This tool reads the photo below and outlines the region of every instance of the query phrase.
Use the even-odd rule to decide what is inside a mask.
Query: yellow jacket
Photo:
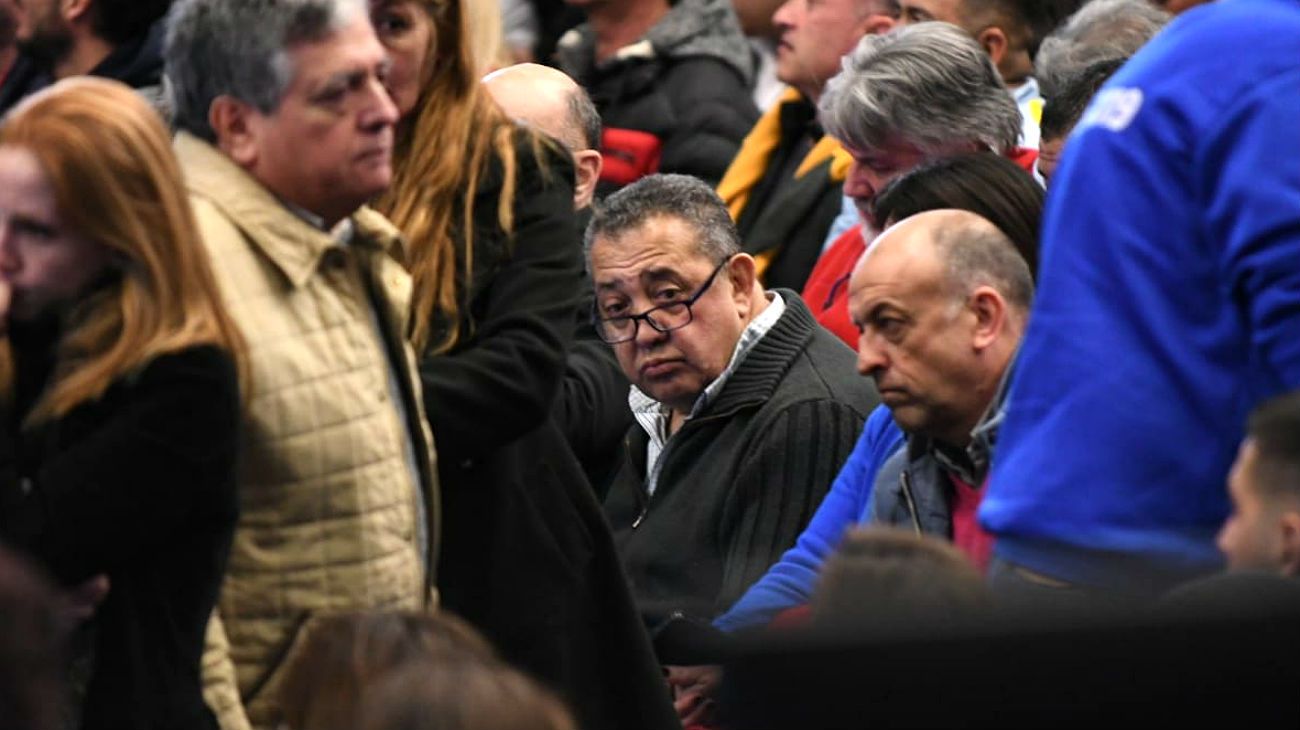
[[[370,609],[419,609],[432,604],[438,508],[432,442],[424,416],[413,354],[404,337],[411,286],[408,274],[391,254],[401,241],[397,230],[379,214],[364,208],[352,216],[355,234],[347,247],[303,221],[216,148],[183,132],[174,145],[185,173],[198,225],[226,304],[247,342],[249,366],[239,479],[241,514],[204,662],[205,694],[225,730],[274,725],[279,681],[305,624],[320,613]],[[388,349],[403,355],[395,375],[405,407],[394,404]]]

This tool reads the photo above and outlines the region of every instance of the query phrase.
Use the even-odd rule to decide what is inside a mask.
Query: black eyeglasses
[[[639,324],[642,319],[657,332],[665,333],[682,328],[693,322],[692,306],[709,288],[718,274],[730,260],[730,256],[716,267],[702,286],[688,299],[654,307],[640,314],[605,318],[599,317],[597,312],[593,312],[593,319],[597,333],[603,341],[609,344],[616,344],[634,340]]]

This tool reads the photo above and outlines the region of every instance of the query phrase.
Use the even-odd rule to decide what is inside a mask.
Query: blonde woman
[[[507,658],[560,692],[585,728],[668,728],[677,725],[644,631],[636,615],[608,527],[586,477],[550,414],[564,374],[567,349],[580,314],[581,246],[572,210],[574,173],[569,155],[555,142],[514,125],[483,90],[466,31],[467,9],[462,0],[371,0],[372,21],[393,62],[386,83],[399,111],[394,184],[377,205],[406,234],[413,284],[412,337],[419,356],[425,406],[437,446],[443,513],[438,582],[444,605],[473,623]]]
[[[61,82],[17,106],[0,129],[0,311],[12,357],[0,413],[0,538],[32,556],[66,586],[108,584],[88,623],[92,667],[82,707],[83,728],[215,728],[200,695],[199,664],[205,625],[215,601],[237,513],[234,472],[239,406],[235,329],[221,310],[163,123],[141,97],[118,82],[83,78]]]

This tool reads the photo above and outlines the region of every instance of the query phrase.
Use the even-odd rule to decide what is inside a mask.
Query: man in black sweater
[[[596,212],[586,234],[587,255],[596,290],[597,332],[611,347],[633,386],[628,399],[637,422],[625,438],[620,470],[604,503],[644,621],[653,628],[677,613],[707,619],[729,606],[798,536],[829,487],[878,398],[870,382],[854,374],[854,353],[816,323],[796,293],[788,290],[764,291],[756,278],[753,258],[740,252],[738,234],[721,199],[700,180],[675,174],[645,178],[610,197]]]

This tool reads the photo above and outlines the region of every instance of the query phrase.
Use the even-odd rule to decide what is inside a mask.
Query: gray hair
[[[600,115],[586,90],[579,85],[570,94],[568,102],[568,115],[570,123],[580,135],[584,147],[575,148],[600,150],[602,130],[602,123]]]
[[[1035,61],[1035,74],[1046,93],[1053,93],[1065,80],[1098,61],[1128,58],[1159,32],[1170,19],[1170,15],[1147,0],[1092,0],[1081,7],[1043,41]]]
[[[884,36],[867,35],[843,61],[843,71],[829,81],[820,105],[820,119],[827,133],[849,146],[862,149],[880,149],[896,138],[909,142],[928,155],[937,154],[957,143],[978,142],[999,153],[1014,147],[1021,133],[1020,113],[987,53],[964,30],[944,22],[928,22],[899,28]]]
[[[995,225],[981,217],[977,220],[968,220],[935,229],[932,240],[937,254],[946,265],[948,278],[955,289],[963,296],[975,287],[985,285],[994,288],[1011,304],[1025,313],[1031,307],[1034,291],[1033,278],[1028,265],[1010,238]]]
[[[295,74],[288,52],[294,45],[321,40],[368,11],[365,0],[177,0],[169,16],[164,49],[165,75],[172,97],[176,126],[213,143],[217,138],[208,120],[210,106],[217,97],[227,95],[247,103],[266,115],[275,111]]]
[[[640,227],[653,217],[669,216],[678,219],[692,227],[697,233],[694,243],[699,254],[718,264],[741,251],[739,234],[725,204],[712,187],[695,177],[677,174],[655,174],[643,178],[611,195],[595,207],[593,215],[584,235],[584,249],[589,259],[592,246],[597,237],[617,239],[622,234]]]

